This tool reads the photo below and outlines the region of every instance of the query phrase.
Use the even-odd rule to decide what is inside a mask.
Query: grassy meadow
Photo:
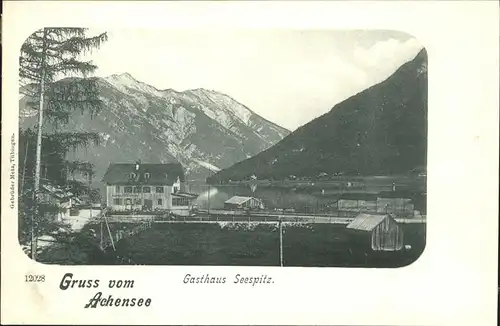
[[[279,233],[276,224],[240,223],[213,223],[209,224],[191,223],[165,223],[152,225],[152,228],[133,236],[123,239],[116,244],[117,255],[126,259],[116,263],[154,265],[213,265],[236,266],[279,266]],[[371,252],[370,249],[352,242],[344,225],[328,224],[292,224],[284,225],[283,250],[285,266],[348,267],[382,267],[391,268],[409,265],[419,257],[425,246],[426,224],[403,224],[405,243],[412,246],[412,250],[397,252]],[[123,226],[111,224],[112,230]]]

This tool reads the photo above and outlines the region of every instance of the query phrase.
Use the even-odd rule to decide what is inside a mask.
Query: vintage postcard
[[[498,126],[493,124],[498,115],[498,68],[498,31],[494,31],[498,16],[489,2],[437,4],[396,3],[214,2],[158,3],[8,2],[3,31],[4,53],[2,167],[2,250],[2,313],[5,323],[252,324],[348,325],[353,324],[455,325],[459,322],[489,325],[495,320],[496,294],[496,189],[492,182],[498,170]],[[472,227],[478,218],[482,227]]]

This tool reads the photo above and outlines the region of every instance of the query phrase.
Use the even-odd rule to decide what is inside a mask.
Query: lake
[[[234,196],[249,196],[258,198],[262,200],[267,209],[293,209],[298,212],[326,212],[337,209],[336,203],[340,196],[347,194],[355,197],[359,195],[360,199],[369,194],[375,194],[389,192],[393,195],[399,194],[403,197],[408,197],[412,198],[416,208],[424,213],[426,204],[425,195],[425,180],[413,178],[389,177],[363,177],[350,182],[340,181],[297,181],[279,182],[257,181],[245,183],[209,185],[205,183],[192,181],[187,184],[188,191],[199,195],[196,204],[203,209],[223,209],[225,201]]]

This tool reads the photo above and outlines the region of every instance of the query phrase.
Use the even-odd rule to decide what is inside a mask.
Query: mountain
[[[101,145],[70,153],[70,159],[86,160],[96,165],[96,180],[100,180],[110,163],[121,163],[134,162],[139,159],[147,163],[178,162],[184,166],[188,179],[198,178],[203,179],[211,173],[230,166],[237,162],[250,157],[268,148],[290,133],[289,131],[263,118],[227,95],[211,90],[197,89],[180,92],[171,89],[159,90],[152,86],[136,80],[130,74],[126,73],[98,79],[100,97],[105,103],[103,110],[94,118],[87,114],[73,113],[68,124],[63,127],[61,131],[77,131],[98,132],[101,136]],[[36,113],[26,108],[26,98],[20,98],[20,119],[21,129],[35,125]],[[54,127],[46,121],[44,130],[49,133],[54,131]]]
[[[417,167],[426,166],[427,140],[427,55],[424,48],[414,59],[404,64],[386,80],[359,93],[334,106],[330,111],[299,128],[275,145],[253,157],[238,163],[217,173],[210,178],[210,182],[223,182],[247,179],[254,174],[260,179],[282,179],[291,175],[311,177],[326,173],[331,174],[339,173],[369,175],[391,175],[405,173]]]

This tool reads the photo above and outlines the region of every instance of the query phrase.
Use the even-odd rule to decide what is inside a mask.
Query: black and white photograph
[[[395,268],[409,265],[420,257],[426,245],[427,143],[427,51],[412,35],[392,30],[220,30],[123,29],[99,30],[76,27],[43,27],[25,40],[19,56],[19,132],[18,169],[19,241],[29,258],[45,264],[72,265],[185,265],[338,267]]]
[[[498,222],[499,12],[492,1],[18,1],[2,3],[2,117],[1,324],[94,325],[494,325],[497,320],[498,284]]]

